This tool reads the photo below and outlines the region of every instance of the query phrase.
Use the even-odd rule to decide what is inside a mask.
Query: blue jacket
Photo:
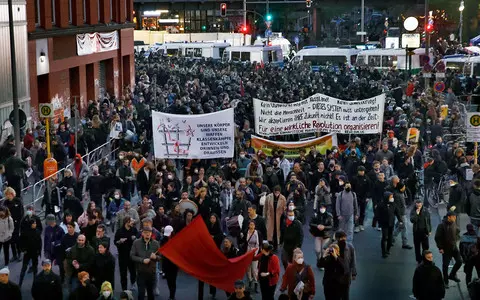
[[[121,198],[120,200],[120,204],[118,207],[114,198],[111,198],[111,201],[109,205],[107,210],[110,215],[116,215],[116,213],[124,208],[124,205],[125,199]]]

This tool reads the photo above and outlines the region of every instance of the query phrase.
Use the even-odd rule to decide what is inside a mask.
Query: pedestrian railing
[[[60,182],[63,178],[64,174],[64,171],[72,166],[73,162],[72,162],[52,175],[22,189],[22,199],[25,206],[32,205],[38,210],[36,206],[39,202],[43,200],[44,195],[47,183],[50,178],[56,178],[56,182]],[[90,172],[94,166],[99,164],[103,158],[107,157],[108,158],[116,156],[116,152],[118,151],[118,148],[114,148],[114,140],[111,140],[87,153],[82,156],[83,161],[87,164]],[[87,178],[85,177],[83,187],[83,195],[86,187],[86,182]],[[40,211],[43,212],[43,209]]]

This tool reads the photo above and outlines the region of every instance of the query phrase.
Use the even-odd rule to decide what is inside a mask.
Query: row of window
[[[36,26],[40,26],[40,5],[41,1],[51,1],[52,17],[52,24],[56,25],[56,11],[55,2],[58,0],[35,0],[35,20]],[[72,16],[73,12],[72,3],[73,0],[68,0],[69,22],[71,25],[72,21]],[[86,8],[86,0],[82,0],[83,4],[83,19],[84,23],[87,23],[86,17],[87,13]],[[113,5],[112,1],[118,1],[116,0],[110,0],[110,19],[113,19]],[[96,0],[98,7],[98,19],[100,22],[100,0]],[[128,19],[127,14],[127,1],[124,1],[125,7],[124,11],[125,13],[125,18]]]

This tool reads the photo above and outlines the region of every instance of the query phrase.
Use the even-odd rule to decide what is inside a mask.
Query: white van
[[[292,60],[294,62],[303,61],[307,62],[311,62],[312,70],[317,71],[320,67],[325,66],[328,64],[332,64],[333,66],[337,66],[340,64],[344,64],[349,67],[353,67],[356,61],[359,50],[351,48],[319,48],[315,47],[311,48],[310,47],[307,49],[303,49],[297,52],[295,56]]]
[[[468,75],[473,76],[480,77],[480,56],[469,56],[457,55],[448,56],[444,57],[441,61],[443,61],[447,69],[449,69],[455,72],[458,72],[464,75]]]
[[[156,44],[151,47],[150,50],[154,53],[159,53],[164,56],[177,56],[181,54],[181,49],[184,44],[183,42],[179,42],[177,43],[173,42],[173,43]]]
[[[282,50],[280,46],[237,46],[226,48],[223,59],[226,61],[243,62],[249,61],[250,62],[265,63],[269,63],[278,65],[282,67],[284,63],[283,59]]]
[[[367,65],[371,67],[378,69],[388,69],[394,67],[397,69],[406,70],[409,68],[408,63],[406,57],[407,54],[405,49],[373,49],[371,50],[366,50],[359,53],[357,59],[357,65]],[[419,48],[414,50],[415,54],[411,56],[412,61],[411,66],[411,71],[415,73],[420,71],[426,62],[425,55],[425,49]]]
[[[181,50],[182,56],[191,58],[196,59],[204,58],[221,59],[226,48],[231,45],[228,43],[187,43],[182,45]]]

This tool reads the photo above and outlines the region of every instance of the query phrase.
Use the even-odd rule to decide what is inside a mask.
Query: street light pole
[[[364,0],[361,0],[361,34],[361,42],[365,42],[364,41],[365,38],[363,34],[364,32],[364,27],[365,9],[365,5]],[[337,34],[338,36],[338,33]]]
[[[460,14],[459,31],[459,43],[462,44],[463,30],[463,10],[465,9],[464,2],[463,0],[462,0],[459,7]]]
[[[12,86],[12,97],[14,113],[14,124],[11,124],[14,126],[14,130],[15,148],[18,156],[21,157],[21,150],[20,127],[19,105],[18,96],[17,75],[16,64],[15,41],[14,31],[13,8],[12,0],[8,0],[9,29],[10,41],[10,57],[11,68]]]

